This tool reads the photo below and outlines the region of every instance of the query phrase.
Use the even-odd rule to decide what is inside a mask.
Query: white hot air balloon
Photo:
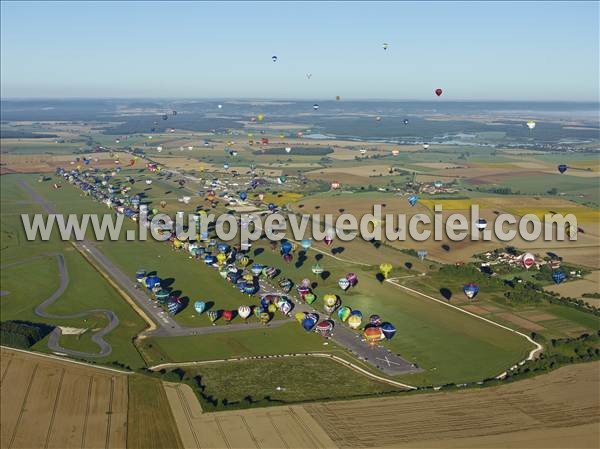
[[[292,149],[291,147],[286,147],[285,149],[286,153],[290,153]]]
[[[238,308],[238,314],[241,318],[245,320],[246,319],[250,316],[251,312],[251,308],[250,307],[246,305],[243,305]]]
[[[533,130],[535,128],[536,124],[536,122],[532,120],[531,120],[526,123],[528,128],[531,130]]]

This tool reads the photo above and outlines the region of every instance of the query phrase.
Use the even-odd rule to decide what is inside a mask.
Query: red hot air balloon
[[[435,91],[435,93],[438,97],[442,95],[443,91],[441,88],[437,88]]]
[[[234,312],[231,310],[226,310],[224,311],[223,312],[223,319],[228,322],[229,322],[233,319],[234,315]]]

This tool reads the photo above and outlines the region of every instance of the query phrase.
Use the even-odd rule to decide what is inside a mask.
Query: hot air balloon
[[[472,299],[478,294],[479,290],[479,286],[473,283],[469,283],[469,284],[464,285],[463,290],[468,299]]]
[[[320,335],[324,337],[330,337],[333,331],[334,325],[333,321],[329,320],[324,320],[316,325],[315,331]]]
[[[285,279],[280,279],[278,283],[279,287],[283,289],[286,293],[290,291],[292,287],[292,282],[290,279],[284,278]]]
[[[535,256],[531,253],[525,253],[522,257],[522,262],[523,266],[527,269],[531,268],[535,263]]]
[[[426,150],[429,148],[429,144],[424,143],[423,145],[423,149]]]
[[[202,301],[196,301],[194,304],[194,308],[197,313],[202,314],[204,311],[206,307],[206,304]]]
[[[269,211],[271,211],[272,212],[276,210],[276,205],[273,203],[269,203],[267,207],[268,207]]]
[[[275,55],[273,55],[271,59],[272,59],[273,62],[277,62],[278,61],[278,57]]]
[[[315,302],[317,298],[316,297],[313,293],[306,293],[303,297],[304,300],[310,305]]]
[[[386,50],[388,49],[389,45],[388,43],[383,43],[382,46],[383,49]]]
[[[411,206],[415,206],[418,200],[418,197],[416,195],[412,195],[408,197],[408,202],[410,205]]]
[[[532,120],[531,120],[526,123],[526,124],[529,129],[532,130],[535,128],[536,124],[536,122]]]
[[[566,280],[567,277],[566,274],[562,271],[557,270],[552,272],[552,277],[553,281],[557,284],[559,284],[565,280]]]
[[[345,278],[340,278],[338,282],[339,287],[343,290],[345,291],[350,286],[350,282]]]
[[[562,164],[558,165],[558,171],[562,174],[566,172],[568,168],[569,167],[565,164]]]
[[[207,313],[209,319],[213,324],[214,325],[219,316],[219,314],[218,312],[213,310],[209,310]]]
[[[390,263],[382,263],[381,265],[380,263],[379,270],[386,280],[393,267],[392,266]]]
[[[372,326],[378,326],[380,325],[382,321],[379,315],[374,314],[369,317],[369,324]]]
[[[307,277],[300,282],[300,286],[304,288],[309,288],[311,284],[311,282]]]
[[[284,262],[289,263],[293,260],[293,258],[292,254],[288,253],[286,253],[282,255]]]
[[[335,306],[338,300],[337,296],[333,294],[325,294],[323,297],[323,302],[326,306],[331,307]]]
[[[308,250],[311,246],[312,245],[312,241],[309,239],[304,239],[300,241],[300,245],[304,250]]]
[[[146,278],[146,270],[142,269],[138,269],[136,272],[135,277],[138,282],[140,282]]]
[[[279,308],[280,308],[280,310],[284,315],[288,315],[291,311],[293,307],[293,305],[292,303],[288,301],[284,301]]]
[[[349,281],[350,285],[350,286],[354,287],[357,283],[358,282],[358,278],[356,274],[354,273],[349,273],[346,275],[346,279]]]
[[[280,245],[281,249],[280,250],[282,254],[288,254],[292,251],[293,247],[293,246],[291,242],[287,240],[283,240]]]
[[[174,299],[167,301],[167,310],[170,315],[175,315],[178,311],[180,307],[180,303],[176,300]]]
[[[480,232],[482,232],[486,229],[487,225],[487,221],[485,219],[481,218],[476,221],[475,226]]]
[[[404,125],[408,125],[409,124],[409,120],[408,119],[404,119],[403,121]]]
[[[291,147],[285,147],[285,151],[286,153],[290,153],[292,149]]]
[[[230,322],[234,317],[234,311],[230,310],[224,310],[223,313],[223,319],[228,322]]]
[[[145,284],[148,289],[152,289],[156,287],[156,286],[160,286],[160,278],[157,276],[153,275],[151,276],[147,276],[145,280]]]
[[[427,256],[428,255],[428,251],[426,250],[419,250],[418,249],[417,254],[420,260],[424,260]]]
[[[379,327],[369,327],[364,330],[363,335],[369,345],[375,345],[381,341],[385,339],[385,336],[382,329]]]
[[[307,73],[306,75],[307,79],[309,79],[313,76],[312,75],[311,73]]]
[[[337,312],[338,317],[340,321],[345,322],[350,316],[352,311],[350,307],[346,306],[342,306],[344,307],[339,308]]]
[[[388,322],[383,322],[380,327],[383,332],[384,335],[387,340],[391,340],[394,336],[396,332],[396,329],[394,325]]]
[[[264,114],[260,113],[257,117],[258,121],[263,121],[264,117]]]
[[[331,184],[331,189],[333,190],[335,190],[339,189],[341,185],[340,182],[336,181],[333,181]]]
[[[251,268],[252,274],[255,276],[259,276],[261,273],[264,267],[263,265],[258,263],[254,263]]]
[[[338,101],[342,98],[339,96],[340,95],[336,96],[336,101]]]
[[[318,104],[314,104],[313,107],[313,108],[315,111],[319,109],[319,105]]]
[[[376,118],[375,118],[377,122],[380,122],[382,120],[381,116],[376,116]]]
[[[277,178],[278,183],[280,184],[284,184],[286,182],[287,178],[287,176],[283,175]]]
[[[317,321],[317,320],[312,317],[307,316],[307,317],[304,318],[301,324],[303,328],[307,331],[308,331],[312,330],[315,325]]]
[[[317,275],[317,276],[323,273],[324,269],[317,263],[311,267],[311,272],[312,270],[313,274]]]
[[[352,329],[357,329],[360,327],[362,320],[362,316],[358,314],[352,314],[352,312],[348,318],[347,317],[347,322],[348,326]]]
[[[331,246],[332,242],[333,243],[335,236],[335,230],[330,228],[326,230],[325,237],[323,241],[324,242],[326,246]]]
[[[264,311],[260,313],[259,317],[259,321],[264,325],[265,325],[269,322],[271,318],[271,314],[268,312]]]
[[[306,313],[304,312],[297,312],[294,316],[294,317],[300,324],[306,317]]]
[[[438,97],[442,95],[443,91],[441,88],[437,88],[435,91],[436,96],[438,96]]]

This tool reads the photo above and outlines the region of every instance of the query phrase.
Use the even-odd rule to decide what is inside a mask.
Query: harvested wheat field
[[[488,448],[560,448],[564,447],[595,448],[600,447],[600,361],[565,367],[546,375],[492,388],[353,401],[306,405],[304,407],[323,428],[340,448],[376,447],[404,447],[441,448],[467,447]]]
[[[238,411],[209,413],[203,414],[197,399],[189,386],[180,384],[165,384],[165,388],[182,441],[185,448],[238,448],[242,449],[255,448],[293,448],[302,449],[333,448],[337,447],[302,406],[277,407]]]
[[[127,427],[127,376],[118,372],[86,366],[28,353],[1,348],[1,426],[0,445],[3,449],[16,448],[122,448],[126,447]]]

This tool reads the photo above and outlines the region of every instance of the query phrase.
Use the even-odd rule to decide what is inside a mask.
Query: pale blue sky
[[[320,99],[340,95],[346,99],[374,98],[393,99],[432,99],[435,87],[444,88],[444,99],[556,100],[597,101],[599,93],[599,4],[595,2],[443,2],[345,3],[331,2],[263,3],[59,2],[1,2],[1,89],[3,97],[166,97],[207,98],[246,97]],[[389,42],[389,50],[382,50],[382,42]],[[279,57],[277,64],[271,61],[272,54]]]

